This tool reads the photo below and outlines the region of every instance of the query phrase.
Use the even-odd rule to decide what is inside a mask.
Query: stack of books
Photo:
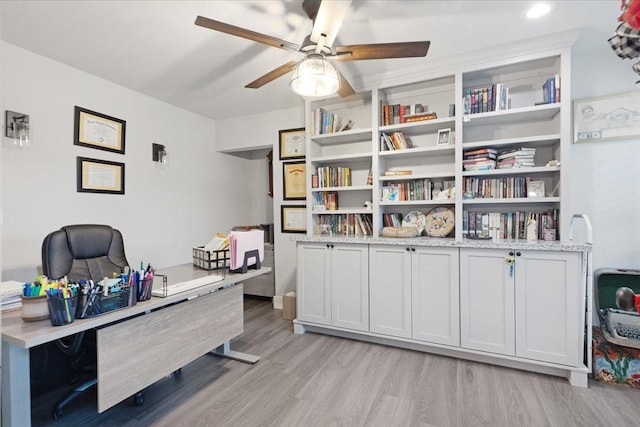
[[[491,170],[496,168],[496,162],[497,152],[495,149],[487,148],[480,149],[464,152],[463,157],[463,170],[468,171]]]
[[[414,148],[409,138],[405,136],[404,132],[399,131],[391,134],[383,133],[381,135],[381,141],[380,145],[381,147],[381,151],[388,151],[405,149],[410,148]]]
[[[535,161],[534,161],[536,150],[535,148],[527,148],[522,147],[500,151],[497,158],[497,168],[501,169],[523,167],[530,167],[535,166]]]

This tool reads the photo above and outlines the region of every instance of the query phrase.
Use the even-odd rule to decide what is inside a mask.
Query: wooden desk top
[[[227,273],[223,280],[195,288],[163,298],[152,296],[150,300],[139,302],[134,306],[125,308],[87,319],[77,319],[72,323],[68,325],[52,327],[48,319],[35,322],[24,322],[21,317],[21,309],[2,312],[2,340],[16,344],[24,348],[29,348],[84,331],[129,318],[148,311],[158,309],[174,303],[208,294],[271,271],[271,267],[263,267],[259,270],[251,269],[244,273]],[[166,275],[168,284],[183,282],[218,273],[215,271],[209,271],[198,268],[189,263],[157,270],[156,274]],[[154,288],[162,286],[162,280],[154,280]]]

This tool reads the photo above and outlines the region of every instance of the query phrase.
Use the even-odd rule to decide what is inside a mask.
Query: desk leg
[[[221,357],[229,358],[235,360],[250,364],[254,364],[261,358],[258,356],[252,355],[240,352],[234,351],[230,349],[230,341],[225,341],[222,345],[218,347],[213,351],[212,350],[209,354]]]
[[[9,342],[2,341],[2,426],[6,427],[17,426],[31,426],[30,385],[30,360],[29,349],[23,348]]]

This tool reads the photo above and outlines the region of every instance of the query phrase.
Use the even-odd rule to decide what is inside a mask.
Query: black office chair
[[[64,226],[59,230],[51,233],[45,237],[42,247],[42,262],[43,274],[52,279],[59,279],[66,276],[70,281],[78,281],[82,279],[91,279],[98,282],[105,277],[112,277],[114,272],[120,274],[125,266],[129,265],[125,255],[122,235],[118,230],[106,225],[83,224]],[[93,366],[93,378],[77,387],[67,396],[59,401],[55,406],[52,413],[54,420],[62,416],[64,407],[79,395],[97,384],[96,373]],[[80,354],[82,347],[87,345],[84,331],[65,340],[58,340],[56,344],[67,355],[76,357]],[[143,404],[142,392],[135,395],[136,404]],[[95,354],[95,342],[93,352]]]

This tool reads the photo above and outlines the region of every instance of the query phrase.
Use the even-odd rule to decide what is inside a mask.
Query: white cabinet
[[[400,337],[411,338],[411,252],[409,247],[390,245],[371,245],[369,250],[371,310],[371,332]]]
[[[581,281],[582,254],[573,252],[519,251],[485,249],[471,249],[461,248],[460,253],[460,275],[461,345],[465,348],[571,366],[579,366],[582,362],[582,349],[584,342],[584,304],[585,300],[584,285]]]
[[[370,256],[371,332],[435,343],[459,346],[458,276],[458,248],[379,245],[370,245]]]
[[[459,317],[459,250],[455,248],[413,247],[411,252],[412,262],[412,337],[417,340],[455,346],[460,346]]]
[[[369,293],[368,246],[359,244],[307,243],[298,243],[297,304],[297,316],[299,320],[363,331],[369,331]]]

